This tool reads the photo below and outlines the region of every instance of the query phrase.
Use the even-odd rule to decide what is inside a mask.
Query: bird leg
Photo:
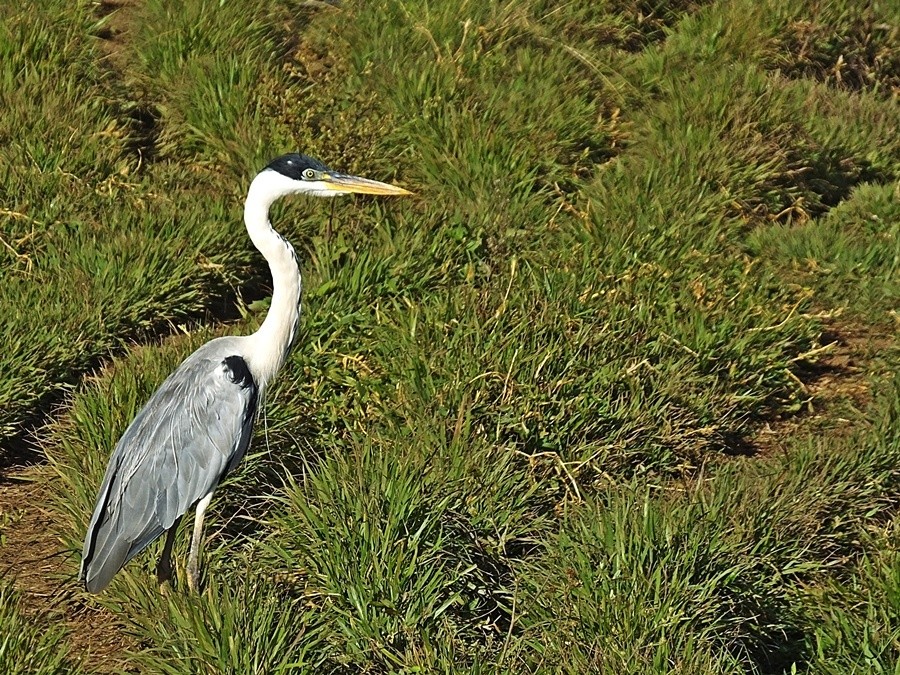
[[[197,503],[193,534],[191,541],[188,563],[188,585],[191,591],[195,593],[199,593],[199,583],[200,579],[199,566],[199,553],[202,537],[203,522],[205,511],[209,505],[213,494],[211,491]]]
[[[171,559],[171,553],[180,519],[179,517],[167,531],[163,549],[156,569],[158,583],[162,586],[165,582],[169,582],[173,579]]]

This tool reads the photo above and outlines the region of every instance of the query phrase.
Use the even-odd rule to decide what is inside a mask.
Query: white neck
[[[256,176],[249,189],[245,204],[244,219],[248,233],[253,243],[268,262],[272,276],[273,292],[270,308],[260,329],[247,338],[248,347],[245,359],[259,387],[263,389],[279,369],[288,355],[300,315],[301,279],[296,257],[292,246],[272,228],[268,215],[271,204],[280,197],[291,192],[285,178],[276,172],[265,171]]]

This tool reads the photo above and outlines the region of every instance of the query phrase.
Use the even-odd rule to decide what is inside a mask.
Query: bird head
[[[407,195],[411,193],[405,189],[385,183],[334,171],[318,160],[308,156],[294,153],[281,156],[273,160],[261,173],[272,186],[276,190],[283,195],[292,194],[305,194],[320,197],[329,197],[355,193],[377,195]]]

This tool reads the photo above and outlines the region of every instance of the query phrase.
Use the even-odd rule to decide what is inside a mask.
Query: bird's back
[[[242,354],[245,338],[225,337],[208,342],[186,359],[164,382],[138,414],[120,439],[110,459],[84,543],[81,574],[89,591],[100,591],[124,564],[165,532],[197,501],[212,491],[221,480],[243,457],[249,443],[260,390]]]

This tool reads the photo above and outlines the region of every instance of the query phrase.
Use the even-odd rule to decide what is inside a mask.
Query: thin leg
[[[203,522],[205,511],[209,505],[213,494],[211,491],[197,503],[194,527],[189,554],[188,567],[188,585],[191,591],[195,593],[199,593],[199,553],[202,537]]]
[[[171,553],[180,519],[179,517],[167,531],[162,553],[159,560],[156,571],[158,583],[161,585],[172,580],[172,574]]]

